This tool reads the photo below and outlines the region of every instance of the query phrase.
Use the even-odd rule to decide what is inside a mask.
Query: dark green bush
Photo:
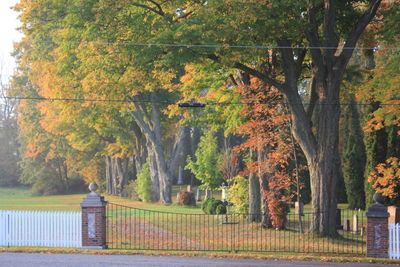
[[[227,209],[225,205],[224,204],[220,204],[216,207],[215,214],[225,214],[227,213]]]
[[[226,214],[226,208],[223,202],[214,198],[208,198],[203,202],[202,206],[202,210],[207,214]]]

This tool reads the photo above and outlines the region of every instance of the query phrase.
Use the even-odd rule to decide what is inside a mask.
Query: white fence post
[[[34,246],[57,247],[82,247],[81,226],[81,212],[54,212],[32,211],[4,211],[0,210],[0,246]]]
[[[400,259],[400,223],[394,224],[396,223],[391,223],[389,226],[389,258],[394,259]]]

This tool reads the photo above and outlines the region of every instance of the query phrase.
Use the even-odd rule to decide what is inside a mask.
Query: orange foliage
[[[270,212],[273,228],[280,228],[284,227],[287,210],[287,202],[294,196],[290,189],[293,183],[292,178],[293,176],[289,168],[288,163],[292,157],[293,148],[291,142],[289,128],[289,116],[285,112],[285,107],[276,103],[282,101],[282,95],[275,88],[267,86],[257,79],[253,78],[250,86],[244,87],[240,87],[239,91],[243,97],[243,101],[256,103],[257,104],[247,105],[242,109],[242,114],[249,120],[241,126],[240,132],[248,136],[247,141],[235,149],[243,150],[252,149],[255,151],[259,151],[264,155],[264,159],[260,161],[251,161],[246,164],[249,170],[260,174],[262,178],[267,180],[268,188],[264,190],[264,195]]]
[[[400,198],[400,163],[398,158],[393,157],[388,159],[387,159],[385,163],[378,164],[375,169],[376,171],[371,173],[368,179],[369,182],[372,183],[372,187],[376,189],[376,192],[380,193],[384,196],[388,197],[390,199]]]

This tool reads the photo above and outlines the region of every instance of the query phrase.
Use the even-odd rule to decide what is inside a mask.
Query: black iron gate
[[[314,214],[310,213],[305,213],[301,216],[291,213],[281,218],[285,221],[285,230],[279,230],[262,227],[259,222],[251,222],[249,214],[208,215],[204,214],[187,214],[171,213],[134,208],[111,203],[107,204],[107,239],[108,247],[112,249],[196,251],[238,251],[261,252],[287,252],[310,253],[332,253],[365,255],[366,247],[365,227],[366,223],[365,213],[349,210],[342,210],[338,220],[338,230],[339,236],[335,238],[320,237],[307,232]]]

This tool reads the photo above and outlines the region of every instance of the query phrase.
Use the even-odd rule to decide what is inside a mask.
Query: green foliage
[[[387,134],[384,128],[371,132],[366,132],[364,135],[364,140],[366,151],[366,160],[364,177],[365,199],[366,208],[367,207],[374,203],[373,198],[373,194],[375,193],[375,189],[372,187],[372,183],[368,181],[368,178],[371,173],[375,171],[375,167],[380,163],[384,163],[386,159],[387,149]],[[365,110],[368,116],[367,121],[373,112],[379,108],[379,103],[373,103]]]
[[[214,198],[208,198],[206,199],[205,199],[202,205],[202,209],[205,214],[226,214],[227,210],[226,211],[226,207],[222,201]]]
[[[152,196],[151,185],[152,187],[151,180],[149,164],[150,163],[146,162],[138,173],[137,175],[137,179],[135,180],[135,184],[134,188],[136,193],[141,200],[145,202],[149,202],[152,200]]]
[[[362,137],[362,130],[360,124],[359,112],[356,107],[354,98],[348,107],[345,113],[346,129],[347,138],[345,142],[345,149],[343,157],[343,173],[347,195],[348,204],[350,209],[364,209],[365,207],[364,179],[365,159],[365,149]]]
[[[222,175],[218,167],[220,165],[221,157],[217,150],[217,141],[214,136],[212,131],[206,131],[205,135],[200,138],[200,142],[197,149],[195,153],[196,161],[193,161],[189,156],[188,162],[185,168],[189,170],[194,174],[196,178],[202,182],[201,188],[208,190],[214,190],[220,187],[221,183],[223,182]]]
[[[245,178],[241,176],[236,176],[230,180],[231,184],[230,188],[228,190],[228,202],[232,203],[233,205],[231,209],[232,212],[237,213],[248,213],[249,205],[249,195],[248,191],[249,183],[248,179]]]
[[[58,183],[58,181],[51,176],[44,176],[42,179],[38,180],[33,184],[32,189],[32,195],[37,196],[44,195],[42,196],[61,194],[63,191],[62,185]]]
[[[0,173],[0,186],[15,186],[19,185],[18,179],[20,171],[19,167],[16,165],[19,160],[19,155],[18,151],[19,147],[17,139],[18,132],[18,128],[16,114],[15,110],[16,106],[15,100],[3,99],[0,104]],[[0,94],[4,96],[9,95],[9,86],[0,83]],[[1,72],[0,75],[1,78]]]
[[[215,210],[215,214],[225,214],[227,213],[227,209],[225,205],[221,204],[219,204],[216,208]]]
[[[126,197],[130,199],[135,201],[139,201],[140,199],[140,198],[136,192],[137,181],[136,180],[132,180],[127,184],[122,193],[123,197]]]

